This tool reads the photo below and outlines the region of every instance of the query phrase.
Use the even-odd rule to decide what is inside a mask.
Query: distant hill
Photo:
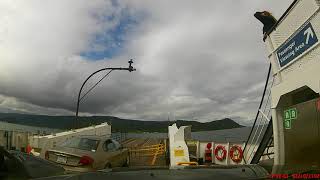
[[[168,125],[175,123],[179,126],[188,125],[192,125],[192,131],[206,131],[215,130],[236,128],[243,127],[237,123],[232,120],[227,118],[220,120],[211,121],[211,122],[202,123],[195,121],[178,120],[174,122],[172,121],[146,121],[136,120],[122,119],[117,117],[109,116],[89,116],[87,117],[79,117],[78,123],[79,127],[85,127],[91,125],[100,124],[104,122],[107,122],[112,125],[112,131],[115,132],[167,132]],[[75,116],[58,116],[36,115],[23,114],[9,113],[0,113],[0,121],[19,124],[33,126],[50,128],[57,129],[61,129],[65,130],[74,128],[75,122]]]

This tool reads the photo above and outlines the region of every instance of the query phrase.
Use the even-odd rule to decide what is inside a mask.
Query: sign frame
[[[279,71],[281,71],[289,66],[295,62],[303,56],[312,50],[320,44],[320,40],[317,35],[315,29],[314,31],[313,24],[309,21],[307,21],[300,27],[285,41],[276,49],[274,50],[275,56],[277,60],[278,68],[279,66]],[[308,26],[307,30],[311,29],[310,30],[313,34],[312,38],[316,38],[316,42],[302,52],[298,55],[296,56],[284,65],[282,67],[281,64],[278,53],[281,49],[287,46],[288,46],[289,42],[296,38],[299,35],[297,34],[304,33],[302,34],[306,33],[302,31],[306,28]]]

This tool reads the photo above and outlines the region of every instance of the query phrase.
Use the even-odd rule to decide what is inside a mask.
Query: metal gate
[[[135,158],[135,159],[139,158],[140,159],[147,157],[152,158],[150,164],[151,165],[155,165],[155,164],[157,157],[158,156],[165,155],[166,149],[166,144],[164,143],[160,143],[158,144],[153,145],[138,147],[129,147],[129,152],[130,158],[131,160]]]

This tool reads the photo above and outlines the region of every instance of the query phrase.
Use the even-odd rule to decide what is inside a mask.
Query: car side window
[[[112,140],[115,145],[116,150],[120,149],[121,146],[120,143],[114,140]]]
[[[104,151],[115,151],[116,149],[116,145],[111,141],[113,140],[106,140],[104,144],[103,143],[103,147]]]

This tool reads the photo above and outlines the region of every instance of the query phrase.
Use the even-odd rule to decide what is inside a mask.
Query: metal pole
[[[127,68],[103,68],[99,70],[96,71],[87,77],[85,81],[83,83],[78,94],[77,103],[76,112],[76,116],[74,126],[75,128],[79,127],[78,118],[79,109],[81,93],[83,89],[84,86],[91,77],[96,74],[102,71],[109,70],[126,70],[130,72],[135,71],[136,71],[135,67],[134,69],[132,65],[133,62],[131,58],[129,62],[129,67]]]

